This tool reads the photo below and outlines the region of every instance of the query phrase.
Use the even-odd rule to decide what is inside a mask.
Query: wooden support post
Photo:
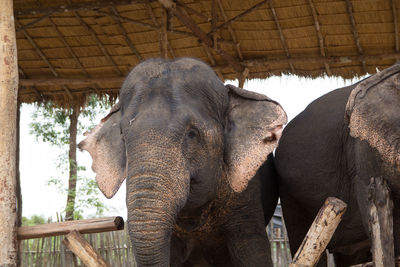
[[[368,198],[370,206],[369,217],[369,222],[370,234],[372,242],[371,250],[372,252],[374,267],[395,267],[394,256],[393,224],[393,202],[390,195],[390,190],[385,180],[381,177],[372,178],[368,189]]]
[[[244,86],[245,81],[248,76],[249,72],[249,69],[247,68],[245,68],[243,72],[239,74],[239,80],[238,78],[239,82],[238,87],[241,88],[245,87]]]
[[[343,215],[347,207],[347,204],[336,198],[329,196],[321,208],[309,230],[294,257],[290,267],[313,267],[318,263],[319,259],[324,251],[342,218]]]
[[[110,265],[106,263],[99,253],[97,253],[91,245],[80,235],[78,231],[72,231],[64,238],[63,242],[71,251],[81,259],[86,266],[91,267],[110,267]]]
[[[17,227],[16,222],[16,178],[17,167],[16,162],[16,142],[17,138],[16,131],[17,102],[18,88],[18,79],[17,52],[12,0],[2,0],[0,3],[0,57],[1,61],[0,68],[0,162],[0,258],[0,266],[5,266],[9,267],[17,265],[17,246],[16,231]]]
[[[19,240],[36,238],[68,234],[70,231],[76,230],[83,234],[86,233],[97,233],[109,231],[120,230],[124,228],[124,222],[122,217],[107,217],[105,218],[101,218],[80,220],[46,224],[31,226],[26,226],[18,228],[18,238]]]

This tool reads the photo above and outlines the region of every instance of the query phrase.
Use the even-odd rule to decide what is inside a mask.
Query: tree
[[[55,186],[61,193],[67,192],[67,199],[65,209],[65,220],[80,219],[84,208],[89,208],[91,204],[96,210],[96,212],[99,216],[104,210],[104,206],[99,198],[99,191],[95,182],[87,177],[78,177],[78,172],[85,169],[77,164],[76,155],[77,144],[76,140],[77,134],[81,133],[86,129],[93,127],[96,116],[110,107],[109,102],[104,98],[100,99],[94,95],[89,98],[85,109],[81,110],[77,107],[73,107],[68,109],[56,108],[50,101],[39,105],[37,110],[32,116],[33,122],[30,124],[31,132],[37,139],[59,147],[68,151],[68,157],[66,153],[59,156],[57,166],[61,171],[60,175],[69,172],[68,186],[65,190],[65,186],[60,177],[54,177],[49,181],[49,185]],[[84,199],[80,198],[76,199],[80,195],[85,195]],[[78,119],[85,120],[85,125]],[[93,125],[87,125],[88,122]]]

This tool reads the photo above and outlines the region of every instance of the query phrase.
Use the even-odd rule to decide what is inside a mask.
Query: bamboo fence
[[[20,252],[21,266],[28,267],[51,267],[55,266],[64,267],[78,267],[85,266],[70,250],[66,248],[62,242],[65,236],[57,236],[53,237],[48,237],[24,240],[20,244]],[[120,231],[108,232],[83,235],[88,242],[101,254],[104,259],[114,267],[134,267],[136,266],[133,254],[133,249],[126,229]],[[267,228],[271,246],[271,255],[275,267],[287,267],[291,260],[288,240],[285,230],[280,228],[273,228],[270,223]]]

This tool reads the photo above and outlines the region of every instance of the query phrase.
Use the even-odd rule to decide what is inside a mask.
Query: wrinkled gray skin
[[[275,153],[275,164],[278,174],[280,197],[292,253],[297,251],[318,211],[327,197],[334,196],[349,204],[346,212],[328,247],[334,254],[336,266],[347,266],[371,260],[368,224],[368,213],[367,188],[371,177],[383,176],[391,187],[394,204],[394,220],[395,254],[400,257],[400,107],[400,73],[379,81],[377,74],[355,85],[333,91],[312,102],[306,109],[290,122],[284,130],[278,147]],[[323,257],[318,266],[325,266],[327,257]],[[400,69],[399,65],[394,67]]]
[[[250,180],[277,144],[286,116],[279,104],[262,95],[231,86],[225,86],[217,77],[211,68],[198,60],[185,58],[172,61],[156,59],[145,61],[134,68],[126,79],[120,91],[120,101],[79,146],[88,150],[93,158],[93,169],[97,174],[96,179],[102,192],[108,197],[112,197],[127,176],[127,190],[128,228],[138,266],[234,266],[271,266],[269,243],[265,231],[265,225],[272,215],[277,199],[277,188],[267,180],[261,180],[260,175]],[[266,195],[265,208],[265,217],[260,199],[261,191]]]

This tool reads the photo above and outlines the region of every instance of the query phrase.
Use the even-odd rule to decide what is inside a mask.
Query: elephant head
[[[351,136],[367,141],[370,146],[378,151],[381,157],[384,161],[392,166],[396,166],[400,174],[400,84],[400,64],[398,63],[391,67],[372,76],[362,81],[354,88],[349,97],[346,108],[346,116],[349,126]]]
[[[101,191],[109,198],[114,195],[125,178],[127,179],[127,190],[128,226],[138,265],[168,265],[170,237],[178,214],[183,208],[195,209],[200,207],[215,197],[220,184],[225,178],[236,193],[245,189],[248,182],[269,154],[276,146],[282,130],[282,125],[286,123],[286,115],[279,104],[265,96],[247,91],[230,85],[226,86],[221,82],[210,67],[196,59],[184,58],[173,61],[157,59],[148,60],[135,67],[126,78],[120,91],[119,102],[94,130],[90,132],[85,140],[80,143],[80,148],[89,151],[93,159],[92,169],[97,173],[96,179]]]

